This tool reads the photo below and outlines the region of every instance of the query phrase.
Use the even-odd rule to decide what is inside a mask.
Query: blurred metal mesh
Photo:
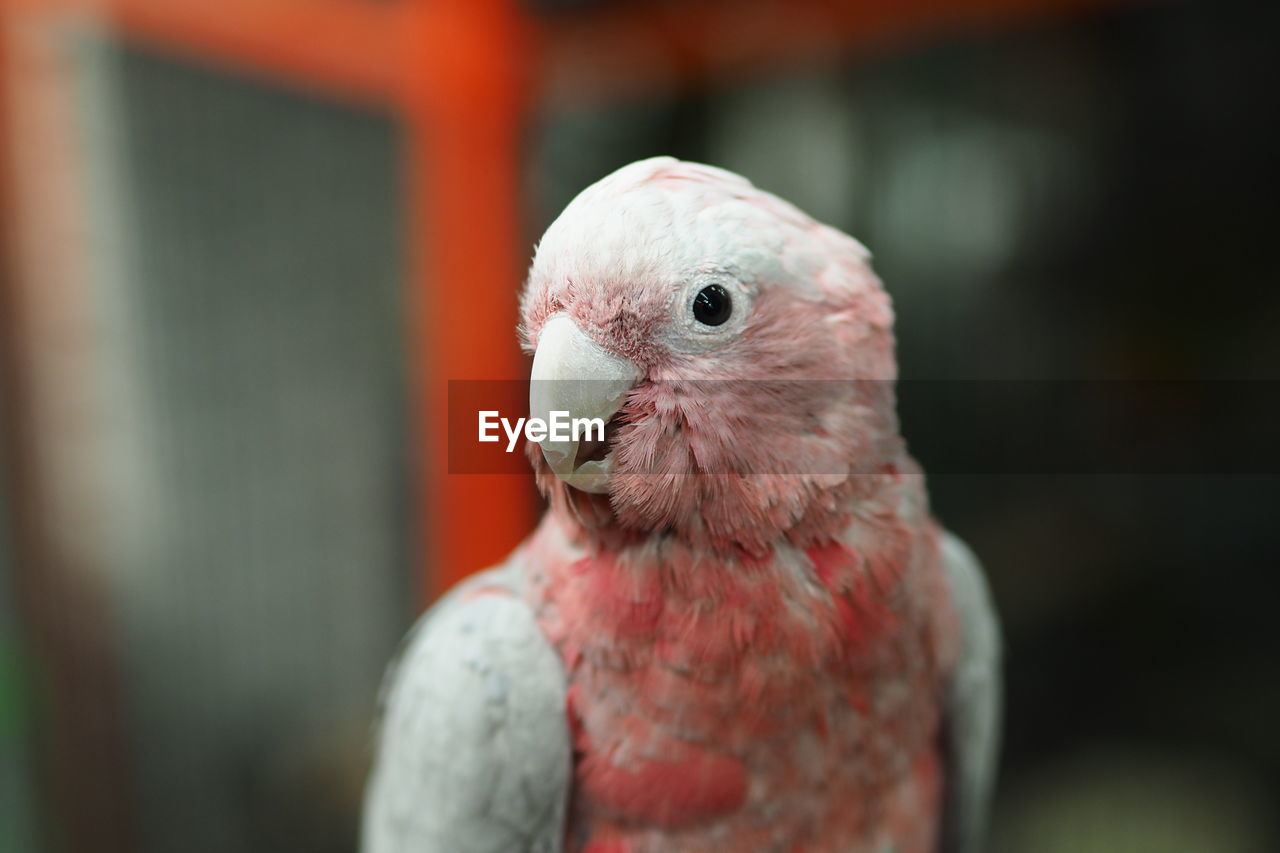
[[[344,751],[361,746],[380,673],[412,611],[404,496],[407,480],[395,127],[390,119],[179,63],[99,38],[84,41],[82,103],[88,155],[95,310],[104,331],[95,364],[111,510],[104,563],[119,626],[142,851],[344,849],[350,845],[354,818],[345,775]]]

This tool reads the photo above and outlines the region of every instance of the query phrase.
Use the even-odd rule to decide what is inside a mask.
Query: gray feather
[[[1002,696],[1000,627],[980,565],[971,551],[957,538],[947,532],[942,539],[943,567],[950,583],[953,602],[960,623],[961,647],[957,662],[948,684],[943,732],[947,749],[946,808],[943,823],[943,850],[975,853],[983,849],[988,814],[995,782],[998,760]]]
[[[365,799],[361,849],[366,853],[486,853],[559,850],[562,842],[571,757],[565,710],[565,679],[561,662],[540,631],[530,607],[514,594],[467,595],[481,584],[513,589],[512,572],[500,570],[477,576],[431,609],[412,630],[401,658],[389,674],[379,744]]]

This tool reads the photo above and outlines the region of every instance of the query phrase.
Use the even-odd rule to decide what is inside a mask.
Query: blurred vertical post
[[[95,552],[101,521],[84,499],[97,486],[86,460],[96,448],[91,422],[92,378],[83,361],[93,329],[85,272],[84,183],[82,142],[76,116],[76,83],[68,45],[73,28],[41,2],[0,3],[0,229],[3,233],[0,280],[0,404],[5,422],[4,459],[12,524],[14,598],[23,633],[24,666],[30,673],[34,744],[32,759],[40,786],[40,813],[33,834],[52,849],[116,851],[133,850],[132,780],[123,717],[115,625]]]
[[[420,547],[427,579],[423,593],[429,600],[459,579],[502,558],[529,529],[534,513],[524,477],[449,474],[446,435],[449,380],[519,378],[527,373],[514,334],[524,238],[519,217],[520,143],[528,91],[530,44],[528,25],[514,0],[411,0],[405,90],[412,283],[410,296],[419,476]]]

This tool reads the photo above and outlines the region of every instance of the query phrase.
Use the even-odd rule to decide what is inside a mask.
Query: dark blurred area
[[[421,472],[431,464],[418,379],[436,369],[421,341],[469,324],[509,346],[520,270],[506,278],[503,317],[454,314],[414,322],[417,289],[469,286],[414,277],[431,238],[404,223],[416,185],[406,153],[414,127],[395,106],[320,91],[121,33],[91,18],[58,19],[56,45],[33,51],[34,11],[6,17],[0,150],[7,264],[1,311],[0,481],[0,851],[352,851],[380,672],[444,569],[430,557],[439,502],[423,499]],[[1007,630],[1006,740],[992,851],[1268,851],[1280,849],[1280,655],[1276,455],[1250,469],[1231,436],[1274,437],[1280,362],[1280,291],[1269,239],[1276,229],[1280,132],[1280,7],[1263,3],[1150,0],[994,20],[984,13],[761,67],[681,77],[681,56],[651,57],[617,97],[575,96],[574,79],[528,95],[511,193],[524,219],[518,261],[568,200],[590,182],[637,158],[665,153],[731,168],[866,243],[896,305],[905,436],[927,469],[962,443],[1000,445],[1000,421],[980,430],[907,400],[914,382],[1178,382],[1200,401],[1230,394],[1232,421],[1198,409],[1170,419],[1113,403],[1058,432],[1158,447],[1154,462],[1111,470],[972,470],[941,464],[929,481],[935,511],[984,561]],[[525,13],[553,28],[603,7],[679,20],[680,4],[546,2]],[[502,487],[532,501],[527,481]]]

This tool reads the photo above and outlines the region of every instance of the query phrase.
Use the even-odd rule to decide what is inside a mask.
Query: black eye
[[[730,318],[732,311],[732,302],[729,294],[722,285],[712,284],[701,289],[694,298],[692,308],[695,319],[702,324],[710,326],[720,326]]]

